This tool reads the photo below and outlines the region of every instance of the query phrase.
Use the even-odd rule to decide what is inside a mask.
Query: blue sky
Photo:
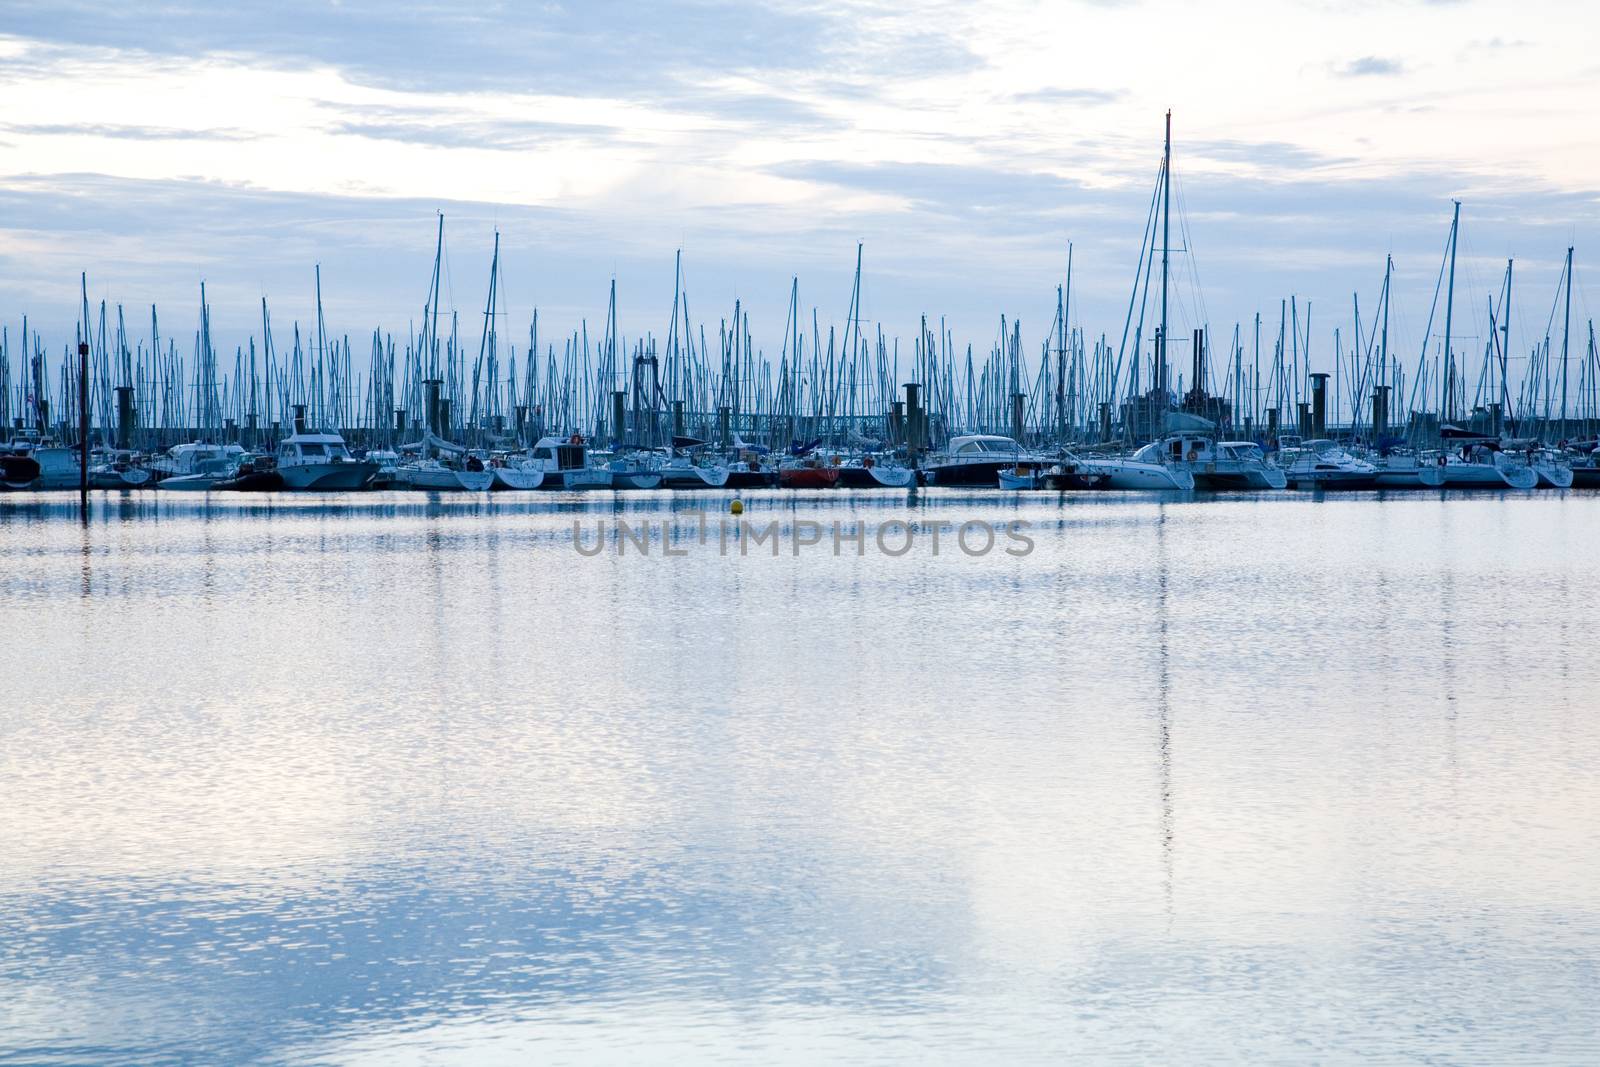
[[[1600,229],[1600,155],[1586,108],[1600,93],[1600,19],[1579,3],[1032,4],[724,3],[631,4],[175,3],[120,6],[11,1],[0,24],[0,315],[14,333],[25,312],[51,336],[71,336],[81,269],[91,290],[144,320],[153,301],[177,337],[193,330],[203,278],[224,348],[254,330],[266,295],[277,327],[312,316],[313,266],[320,262],[330,328],[360,339],[377,326],[402,333],[425,301],[437,210],[447,214],[448,295],[470,333],[483,304],[493,227],[500,227],[513,337],[538,305],[545,336],[601,320],[613,275],[624,333],[664,332],[671,310],[674,252],[681,247],[692,316],[714,326],[741,299],[763,347],[778,347],[792,275],[824,324],[844,322],[857,240],[865,243],[864,317],[910,343],[920,315],[945,316],[957,341],[987,349],[1003,315],[1020,319],[1030,349],[1048,328],[1071,241],[1076,322],[1092,335],[1119,333],[1159,156],[1162,113],[1173,108],[1183,240],[1175,331],[1205,322],[1221,333],[1260,311],[1274,331],[1280,300],[1312,301],[1314,342],[1326,354],[1335,324],[1349,332],[1352,292],[1373,305],[1387,251],[1397,257],[1395,347],[1420,346],[1454,196],[1464,200],[1460,296],[1476,320],[1509,255],[1519,259],[1513,341],[1542,337],[1566,245],[1578,245],[1577,316],[1590,314],[1583,259]]]

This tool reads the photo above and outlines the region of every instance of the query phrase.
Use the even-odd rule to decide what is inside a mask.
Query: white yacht
[[[1134,453],[1134,461],[1149,464],[1165,463],[1188,470],[1194,479],[1196,489],[1208,491],[1269,490],[1286,488],[1288,480],[1283,471],[1271,463],[1256,443],[1247,441],[1217,442],[1207,435],[1177,433],[1145,446]]]
[[[1041,469],[1049,466],[1055,461],[1050,457],[1026,450],[1013,438],[996,435],[974,434],[952,437],[944,451],[929,456],[926,465],[930,481],[937,486],[971,486],[996,487],[1001,470],[1015,470],[1020,467]]]
[[[243,447],[235,444],[218,445],[207,442],[193,442],[173,446],[166,454],[151,463],[152,475],[158,479],[157,488],[170,491],[208,491],[215,483],[232,478],[244,455]]]
[[[276,468],[288,490],[347,491],[363,488],[379,470],[379,463],[352,458],[342,436],[336,433],[312,433],[299,430],[279,443],[276,453]]]
[[[1283,437],[1280,442],[1277,464],[1295,489],[1375,489],[1379,484],[1379,471],[1376,465],[1353,455],[1329,439],[1315,439],[1303,442],[1297,437]]]

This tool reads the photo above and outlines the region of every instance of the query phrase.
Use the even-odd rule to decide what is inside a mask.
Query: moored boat
[[[364,488],[379,470],[379,463],[368,460],[357,460],[350,453],[342,436],[336,433],[311,433],[306,431],[301,418],[297,414],[295,432],[280,442],[275,453],[277,472],[285,489],[295,491],[350,491]]]
[[[926,467],[930,481],[937,486],[971,486],[994,487],[1002,470],[1024,467],[1041,469],[1053,462],[1051,457],[1025,450],[1014,438],[997,435],[972,434],[953,437],[944,450],[929,457]]]
[[[1284,437],[1281,442],[1276,463],[1294,489],[1348,490],[1373,489],[1378,487],[1379,473],[1377,466],[1351,454],[1329,439],[1318,439],[1302,442],[1296,437]]]
[[[892,488],[907,488],[915,486],[915,471],[901,463],[892,456],[867,454],[844,462],[838,465],[839,475],[836,484],[841,487],[855,489]]]

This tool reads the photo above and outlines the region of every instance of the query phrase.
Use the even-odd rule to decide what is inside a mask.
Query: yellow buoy
[[[730,505],[730,510],[733,515],[741,515],[744,510],[744,506],[740,500],[734,499]]]

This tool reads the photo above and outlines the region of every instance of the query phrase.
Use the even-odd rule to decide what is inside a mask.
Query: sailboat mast
[[[1453,304],[1453,293],[1460,207],[1460,201],[1453,201],[1453,219],[1450,234],[1450,254],[1444,341],[1444,401],[1441,412],[1441,424],[1452,417],[1454,406],[1454,372],[1451,348]]]
[[[1389,326],[1390,298],[1390,287],[1392,272],[1392,253],[1386,257],[1386,267],[1383,288],[1383,322],[1381,334],[1378,385],[1387,385],[1388,368],[1387,345]]]
[[[1568,398],[1568,362],[1573,259],[1573,247],[1569,246],[1566,259],[1566,286],[1562,354],[1562,394],[1560,439],[1565,440],[1567,436]]]
[[[1171,155],[1171,109],[1166,112],[1165,127],[1164,152],[1162,169],[1163,223],[1162,236],[1161,319],[1157,348],[1156,386],[1160,390],[1164,407],[1167,388],[1168,293],[1170,233],[1170,177]]]
[[[1502,412],[1509,412],[1510,408],[1509,399],[1508,378],[1509,331],[1511,307],[1514,260],[1508,258],[1505,287],[1505,304],[1501,328],[1503,339],[1501,351],[1500,379]]]

